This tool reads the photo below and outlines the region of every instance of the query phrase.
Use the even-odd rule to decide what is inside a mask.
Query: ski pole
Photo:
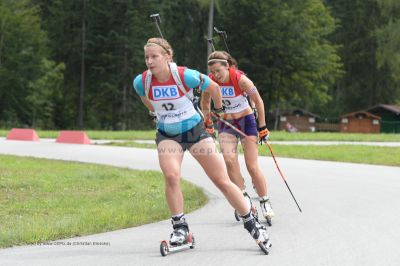
[[[302,211],[299,205],[290,188],[282,172],[279,167],[272,149],[270,145],[266,140],[265,142],[269,149],[272,157],[280,175],[289,191],[298,208],[301,213]],[[227,125],[233,129],[235,131],[244,137],[248,137],[248,135],[243,132],[233,125],[224,119],[217,115],[212,113],[213,116],[218,120],[223,123]]]
[[[289,191],[297,206],[300,212],[302,212],[301,208],[300,207],[291,190],[286,180],[286,179],[283,174],[279,167],[274,154],[272,149],[270,145],[266,140],[265,142],[269,149],[272,157],[274,161],[279,173],[286,185]]]
[[[227,39],[227,35],[226,31],[223,31],[219,30],[215,27],[214,26],[214,31],[222,38],[226,48],[227,52],[230,53],[226,40]]]
[[[214,42],[213,38],[208,39],[207,37],[208,44],[209,43],[211,46],[214,53],[215,50]]]
[[[161,19],[159,14],[157,13],[155,14],[151,14],[150,16],[151,20],[155,23],[157,29],[162,39],[164,39],[162,32],[160,28],[159,24],[161,24]]]
[[[249,136],[244,133],[244,132],[240,130],[236,127],[224,119],[217,115],[213,113],[211,113],[216,119],[232,128],[235,131],[244,137],[248,137]]]

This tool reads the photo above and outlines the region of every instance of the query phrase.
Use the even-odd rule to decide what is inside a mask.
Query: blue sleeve
[[[200,78],[200,74],[202,78],[203,79],[203,83],[200,89],[203,91],[208,87],[211,81],[209,77],[203,74],[202,74],[196,70],[190,69],[185,69],[184,72],[184,81],[187,87],[191,88],[195,88],[199,86],[201,81]]]
[[[142,78],[142,74],[136,76],[133,82],[133,85],[136,91],[139,96],[143,97],[145,96],[145,92],[143,87]]]

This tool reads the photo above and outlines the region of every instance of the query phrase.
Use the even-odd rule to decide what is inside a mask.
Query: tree
[[[386,64],[391,71],[392,78],[396,81],[398,88],[400,84],[400,2],[391,0],[376,0],[381,9],[381,13],[385,20],[385,24],[378,28],[376,32],[378,43],[377,55],[378,67],[384,67]],[[397,96],[400,96],[400,92],[398,92]]]
[[[81,10],[82,6],[80,1],[46,0],[31,0],[39,7],[42,20],[42,26],[48,36],[49,41],[48,43],[50,58],[56,62],[65,63],[64,80],[64,84],[61,93],[62,97],[56,108],[57,115],[56,128],[69,129],[77,128],[77,121],[78,113],[81,70],[80,66],[82,55],[81,43],[82,15]]]
[[[341,46],[340,52],[344,65],[345,75],[332,87],[331,94],[334,100],[329,108],[337,114],[348,112],[369,107],[379,103],[392,103],[399,94],[398,86],[394,82],[392,72],[389,61],[384,58],[395,57],[396,53],[392,53],[384,44],[388,32],[383,28],[387,23],[387,18],[383,15],[380,7],[375,0],[358,0],[350,1],[340,0],[326,1],[331,8],[333,14],[338,21],[339,27],[332,36],[332,40],[337,44]]]
[[[32,6],[28,0],[0,0],[0,120],[3,126],[15,126],[30,125],[32,120],[31,113],[26,98],[29,93],[29,84],[39,78],[41,74],[40,68],[43,59],[48,51],[46,45],[47,40],[46,35],[41,29],[41,21],[37,6]]]
[[[208,7],[196,0],[180,0],[176,1],[166,1],[161,10],[161,15],[163,19],[162,25],[164,30],[165,37],[173,47],[175,51],[175,60],[178,64],[190,67],[201,71],[206,72],[205,62],[207,54],[207,40],[206,42],[207,25]]]
[[[87,62],[87,125],[93,128],[124,129],[135,127],[148,127],[152,124],[146,121],[147,113],[136,93],[132,93],[132,85],[133,75],[141,73],[145,68],[143,47],[148,38],[152,36],[153,26],[148,15],[154,10],[152,1],[130,1],[126,0],[114,1],[109,0],[98,2],[90,2],[88,8],[87,49],[86,54]]]
[[[216,24],[224,28],[229,34],[228,40],[232,56],[238,60],[240,69],[244,70],[255,83],[259,89],[266,105],[266,109],[294,106],[313,109],[323,105],[329,100],[328,89],[340,75],[340,59],[336,52],[336,47],[328,41],[328,35],[335,30],[334,20],[320,0],[314,0],[298,1],[294,0],[282,1],[277,0],[269,1],[251,1],[242,0],[238,1],[216,1],[219,12]]]
[[[143,46],[147,35],[152,26],[147,16],[155,3],[151,1],[138,0],[134,1],[125,0],[111,1],[90,1],[34,0],[40,6],[45,28],[49,35],[52,58],[58,62],[64,62],[66,67],[59,120],[57,126],[68,128],[80,127],[110,129],[123,129],[135,125],[143,126],[139,121],[138,115],[134,113],[135,106],[139,104],[139,99],[133,100],[136,94],[131,94],[132,82],[132,66],[134,74],[144,68],[143,55]],[[85,12],[81,12],[83,2],[86,3]],[[139,109],[138,113],[145,112]]]
[[[56,128],[57,114],[57,107],[61,100],[61,95],[64,79],[64,74],[65,66],[63,63],[57,64],[54,62],[43,58],[41,68],[41,77],[29,84],[29,93],[25,100],[27,102],[32,115],[32,126],[43,129],[52,129]]]

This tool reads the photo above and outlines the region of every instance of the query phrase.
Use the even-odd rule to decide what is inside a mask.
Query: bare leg
[[[200,164],[213,182],[223,193],[231,205],[243,219],[244,227],[258,243],[263,243],[265,249],[271,246],[265,227],[261,226],[251,213],[250,208],[244,196],[239,189],[229,178],[222,156],[218,154],[216,147],[212,138],[207,138],[192,146],[190,150],[191,153]]]
[[[181,166],[183,158],[184,153],[181,146],[177,142],[170,140],[162,140],[157,147],[158,151],[159,163],[165,179],[165,194],[170,211],[172,216],[178,214],[183,213],[183,209],[184,201],[180,186],[180,182]]]
[[[219,142],[221,147],[221,151],[226,165],[229,177],[233,183],[237,185],[241,190],[245,190],[245,183],[243,178],[240,172],[240,167],[238,159],[238,153],[237,148],[238,142],[237,138],[233,135],[226,133],[220,133],[218,139],[219,137]]]
[[[241,142],[244,150],[244,154],[246,166],[249,173],[252,179],[252,181],[256,189],[258,196],[262,197],[267,195],[267,187],[266,180],[260,168],[258,161],[258,150],[257,137],[253,136],[246,137],[248,138],[243,138]]]
[[[234,209],[241,215],[249,214],[249,207],[241,191],[229,178],[222,156],[218,152],[216,148],[215,144],[212,138],[207,138],[202,140],[191,147],[190,152],[192,155],[200,164],[214,184],[218,187],[225,196]]]

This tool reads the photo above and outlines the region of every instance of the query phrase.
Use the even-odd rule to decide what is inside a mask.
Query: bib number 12
[[[174,105],[171,103],[165,103],[167,104],[163,104],[162,107],[167,111],[174,110]]]

